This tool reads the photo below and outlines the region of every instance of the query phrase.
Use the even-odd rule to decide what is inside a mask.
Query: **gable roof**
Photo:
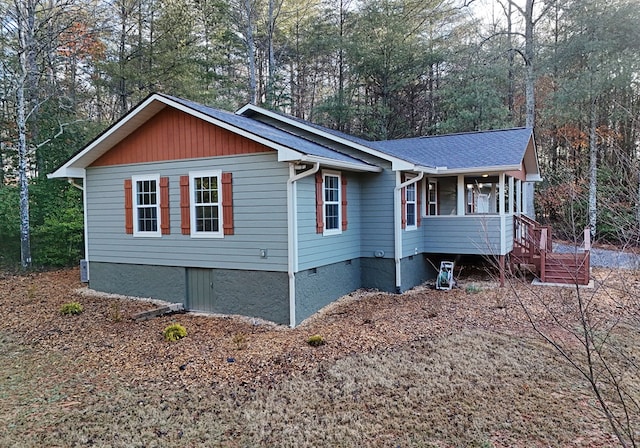
[[[373,147],[372,142],[364,139],[360,138],[335,130],[318,125],[305,120],[262,108],[252,104],[247,104],[235,113],[247,117],[263,116],[272,120],[274,126],[283,129],[289,128],[303,131],[316,137],[327,139],[336,143],[339,145],[343,145],[392,163],[392,169],[397,170],[411,170],[413,165],[400,158],[382,152]]]
[[[54,178],[73,178],[82,177],[84,170],[113,147],[143,125],[165,107],[173,107],[191,115],[257,142],[277,151],[279,161],[318,162],[325,166],[358,171],[379,172],[380,168],[312,141],[246,117],[212,108],[186,100],[162,94],[152,94],[77,153],[68,161],[47,177]]]
[[[166,107],[174,108],[276,150],[278,154],[278,160],[284,162],[319,163],[323,166],[354,171],[379,172],[381,168],[340,151],[340,148],[351,148],[350,154],[364,153],[392,163],[392,170],[418,171],[434,175],[449,175],[484,172],[523,171],[527,173],[527,180],[540,180],[538,162],[533,132],[530,128],[521,128],[453,134],[382,141],[370,141],[317,125],[307,121],[248,104],[234,114],[176,97],[156,93],[148,97],[76,154],[48,177],[69,178],[83,177],[86,168]]]
[[[473,132],[372,142],[372,146],[381,151],[392,156],[401,158],[418,166],[436,170],[436,173],[461,173],[473,171],[509,171],[520,170],[523,166],[529,175],[534,177],[539,175],[536,152],[532,128],[513,128],[508,129]]]
[[[235,113],[250,117],[261,115],[270,119],[270,124],[299,128],[319,137],[328,139],[390,162],[393,170],[408,170],[421,171],[427,174],[460,174],[473,171],[478,172],[519,171],[524,167],[529,181],[540,180],[538,162],[532,128],[517,128],[421,137],[382,141],[371,141],[318,125],[314,123],[274,111],[264,109],[252,104],[248,104]]]

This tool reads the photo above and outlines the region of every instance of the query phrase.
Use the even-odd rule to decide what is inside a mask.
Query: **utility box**
[[[80,260],[80,278],[81,282],[86,283],[90,282],[89,281],[89,267],[88,260],[82,259],[84,260]]]

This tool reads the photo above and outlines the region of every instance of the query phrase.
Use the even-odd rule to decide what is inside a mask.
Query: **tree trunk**
[[[274,90],[275,82],[275,53],[274,46],[275,16],[275,9],[274,0],[269,0],[268,7],[268,65],[267,72],[266,101],[267,107],[272,109],[275,105],[275,94]]]
[[[534,28],[535,22],[533,16],[533,10],[534,0],[527,0],[525,8],[525,78],[526,116],[526,127],[534,129],[535,125],[535,84],[534,59]]]
[[[524,52],[525,72],[525,109],[526,113],[525,122],[526,127],[533,129],[535,126],[535,83],[534,60],[534,27],[535,23],[533,15],[533,10],[534,0],[526,0],[525,11],[525,48]],[[534,200],[535,190],[533,182],[525,182],[524,187],[526,214],[533,219],[535,219],[535,204]]]
[[[249,81],[250,103],[253,104],[257,104],[257,87],[256,74],[255,51],[255,43],[253,31],[253,25],[252,0],[245,0],[245,9],[246,19],[245,28],[247,52],[249,67]]]
[[[30,84],[32,73],[30,61],[35,59],[33,44],[34,40],[35,7],[29,2],[24,10],[20,10],[20,6],[16,5],[16,10],[19,54],[19,76],[17,80],[16,101],[16,123],[18,134],[18,172],[19,194],[20,233],[21,251],[21,264],[23,268],[31,267],[30,226],[29,203],[29,181],[28,170],[29,166],[27,140],[27,128],[28,106],[25,92]]]
[[[124,116],[128,109],[127,81],[125,72],[126,66],[126,49],[127,27],[128,12],[123,2],[121,9],[121,23],[120,36],[118,55],[119,71],[118,92],[120,111],[120,115]]]
[[[597,223],[597,136],[596,132],[597,118],[597,102],[595,99],[591,102],[589,136],[589,185],[588,206],[589,226],[591,234],[591,238],[593,241],[596,235]]]

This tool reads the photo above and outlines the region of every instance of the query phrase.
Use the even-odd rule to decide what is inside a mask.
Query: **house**
[[[501,260],[515,248],[518,216],[522,214],[522,183],[540,180],[533,130],[522,128],[375,142],[364,140],[249,104],[234,114],[217,110],[190,101],[161,94],[152,94],[49,176],[81,180],[84,193],[86,254],[90,287],[100,291],[160,299],[184,304],[187,309],[258,317],[294,326],[340,296],[362,287],[400,293],[436,275],[427,257],[437,254],[489,254]]]

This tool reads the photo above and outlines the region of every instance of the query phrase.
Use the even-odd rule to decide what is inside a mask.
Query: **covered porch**
[[[511,252],[514,246],[514,217],[524,214],[523,180],[507,173],[480,173],[460,174],[456,176],[428,177],[425,183],[425,204],[422,220],[426,253],[503,256]]]

